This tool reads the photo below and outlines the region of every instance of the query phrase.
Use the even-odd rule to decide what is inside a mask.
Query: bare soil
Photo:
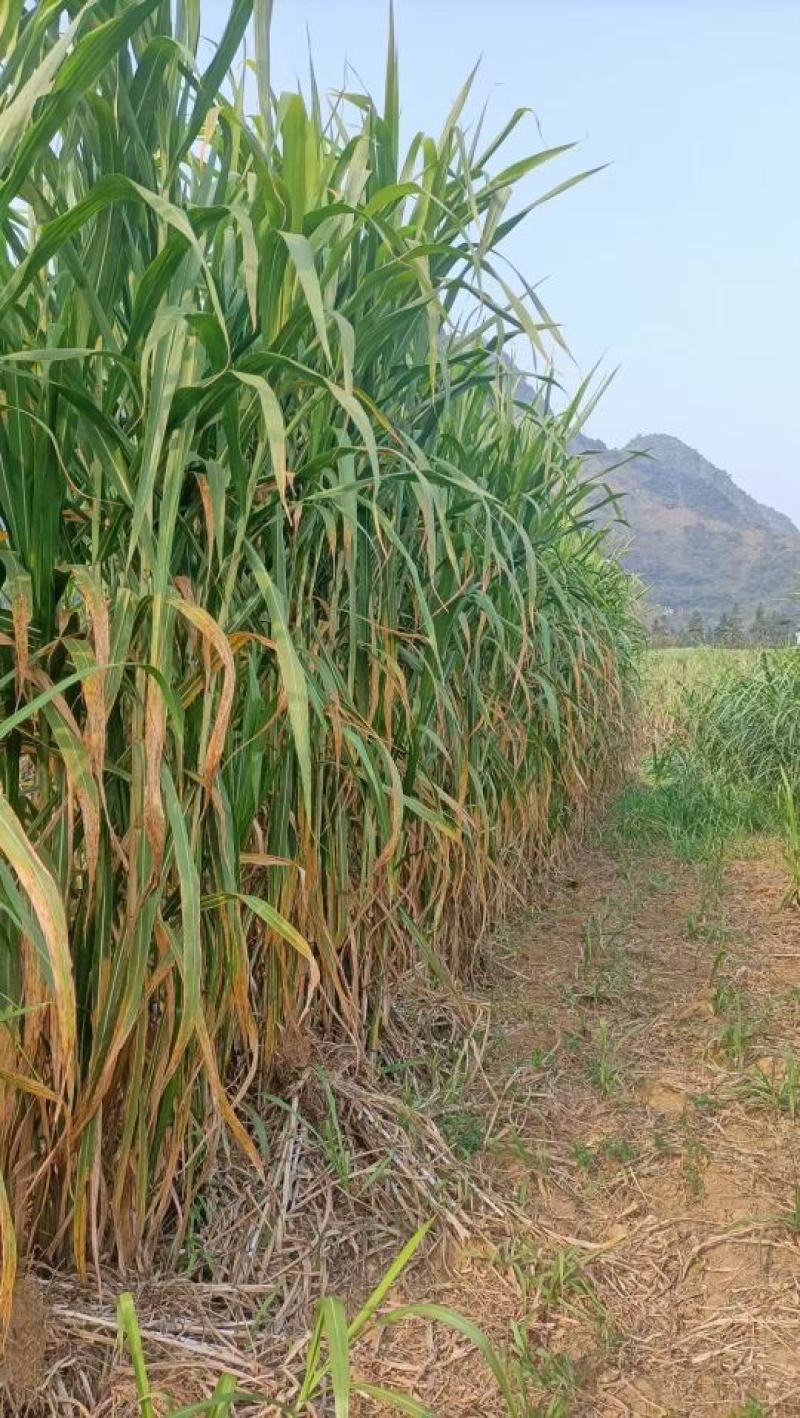
[[[15,1286],[12,1311],[3,1354],[0,1360],[0,1384],[23,1401],[34,1394],[46,1378],[45,1360],[48,1320],[45,1302],[40,1288],[32,1279],[23,1276]]]
[[[665,1418],[800,1415],[800,1131],[794,1058],[800,1055],[800,913],[778,909],[785,887],[779,850],[766,842],[738,860],[696,865],[589,847],[558,882],[545,908],[520,922],[509,942],[491,999],[494,1042],[483,1062],[484,1149],[472,1161],[477,1176],[522,1213],[515,1235],[494,1246],[464,1247],[446,1276],[415,1280],[416,1299],[428,1294],[477,1320],[508,1361],[524,1415]],[[467,1341],[440,1325],[416,1320],[382,1335],[369,1366],[372,1375],[412,1393],[446,1418],[489,1418],[508,1413],[493,1381]]]

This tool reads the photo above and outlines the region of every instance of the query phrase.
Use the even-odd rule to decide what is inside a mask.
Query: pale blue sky
[[[601,358],[606,369],[621,366],[588,431],[614,444],[651,431],[678,435],[728,471],[747,490],[800,520],[800,404],[798,342],[800,335],[800,0],[395,0],[401,66],[403,121],[409,137],[418,128],[436,131],[470,67],[482,57],[475,98],[489,100],[489,126],[497,129],[517,105],[528,105],[535,114],[509,144],[509,160],[540,147],[537,119],[547,146],[576,139],[579,149],[546,170],[553,182],[579,168],[611,163],[611,167],[538,212],[510,238],[505,249],[531,282],[547,278],[542,295],[561,322],[577,365],[559,370],[568,383]],[[310,31],[320,87],[339,88],[346,59],[370,88],[381,92],[388,6],[383,0],[276,0],[272,50],[274,86],[288,88],[307,74],[306,26]],[[204,0],[206,34],[218,33],[228,0]]]

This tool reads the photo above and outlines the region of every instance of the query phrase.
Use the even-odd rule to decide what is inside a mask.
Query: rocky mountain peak
[[[628,526],[613,530],[625,564],[645,582],[652,601],[684,615],[696,610],[707,616],[717,616],[737,604],[746,615],[761,604],[772,613],[800,616],[800,532],[789,517],[763,504],[736,485],[731,476],[674,435],[639,434],[620,449],[610,448],[583,435],[574,441],[575,451],[585,458],[588,469],[623,495],[620,508]]]

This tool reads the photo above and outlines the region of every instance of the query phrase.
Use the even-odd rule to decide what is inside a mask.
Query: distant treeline
[[[679,619],[674,613],[656,612],[650,622],[650,636],[654,645],[684,647],[698,645],[710,645],[734,648],[779,646],[794,642],[796,629],[800,622],[800,607],[796,618],[784,612],[767,611],[763,605],[759,604],[752,619],[748,621],[737,604],[717,618],[705,617],[699,610]]]

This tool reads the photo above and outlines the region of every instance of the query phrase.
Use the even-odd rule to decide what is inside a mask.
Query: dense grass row
[[[0,1169],[6,1283],[13,1270],[13,1231],[25,1242],[146,1262],[167,1219],[180,1242],[191,1198],[208,1174],[223,1130],[260,1166],[240,1105],[269,1074],[287,1029],[339,1030],[363,1047],[377,1043],[395,975],[422,953],[465,968],[483,931],[595,790],[619,751],[636,640],[625,579],[603,554],[587,509],[592,496],[566,446],[577,412],[518,406],[505,346],[522,335],[540,352],[558,334],[532,289],[516,293],[495,251],[523,213],[508,210],[516,183],[559,152],[541,152],[503,168],[498,151],[522,115],[493,139],[461,127],[465,87],[437,139],[419,134],[400,156],[397,66],[391,45],[383,100],[342,95],[325,115],[316,93],[270,95],[266,1],[235,0],[223,39],[204,73],[197,65],[199,6],[153,0],[6,6],[0,108],[0,513],[7,532],[0,651],[0,989],[7,1003],[0,1032]],[[254,8],[258,115],[246,118],[244,92],[227,76]]]
[[[653,652],[648,665],[651,741],[645,782],[631,784],[621,799],[619,820],[627,836],[668,839],[681,854],[692,856],[718,849],[723,842],[756,832],[791,832],[789,821],[800,797],[800,653],[793,651],[723,651],[699,650]]]
[[[784,653],[763,654],[746,675],[736,666],[727,669],[715,685],[694,691],[685,704],[685,714],[693,725],[698,754],[711,772],[734,781],[742,781],[767,798],[779,792],[785,772],[796,785],[800,785],[800,654],[792,650]]]

